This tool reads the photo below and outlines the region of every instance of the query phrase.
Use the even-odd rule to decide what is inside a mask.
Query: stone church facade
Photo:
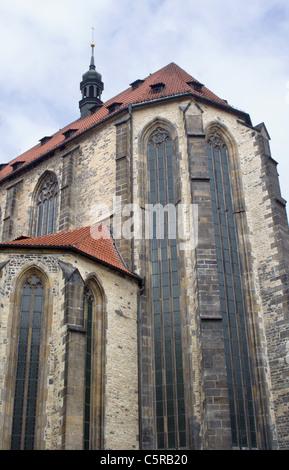
[[[174,63],[143,79],[137,79],[123,92],[105,103],[101,102],[102,76],[96,72],[93,54],[89,71],[83,75],[81,85],[80,118],[52,136],[44,136],[37,145],[0,168],[0,293],[0,449],[197,449],[289,449],[289,342],[288,278],[289,260],[286,203],[280,193],[276,162],[270,152],[270,138],[264,123],[253,125],[249,115],[232,107]],[[171,215],[176,216],[175,233],[169,233]],[[189,231],[179,230],[184,220],[189,223]]]

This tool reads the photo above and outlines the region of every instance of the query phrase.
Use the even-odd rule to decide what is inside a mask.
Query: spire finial
[[[90,67],[90,69],[94,69],[95,71],[94,55],[94,50],[95,46],[94,39],[94,27],[92,27],[92,41],[91,43],[92,53]]]
[[[94,38],[94,27],[92,27],[92,40],[91,47],[94,48],[95,47]]]

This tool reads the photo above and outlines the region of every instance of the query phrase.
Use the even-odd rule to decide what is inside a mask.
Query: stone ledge
[[[67,327],[68,331],[80,333],[86,334],[86,328],[80,326],[69,324],[67,324]]]

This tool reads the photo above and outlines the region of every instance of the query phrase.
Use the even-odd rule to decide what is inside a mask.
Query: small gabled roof
[[[229,105],[226,100],[220,98],[173,62],[166,66],[142,80],[137,80],[132,83],[130,87],[115,97],[102,104],[94,113],[81,119],[75,121],[51,136],[40,139],[40,143],[26,152],[14,159],[0,170],[0,181],[14,173],[18,166],[17,161],[23,162],[18,170],[21,170],[27,165],[45,156],[98,125],[130,105],[135,105],[144,104],[160,100],[184,95],[193,96],[237,113],[248,116],[246,113],[237,110]],[[114,111],[111,111],[113,103],[119,103]],[[158,91],[153,85],[162,84]],[[134,86],[137,81],[138,86]]]
[[[263,122],[259,124],[255,126],[254,125],[254,130],[255,129],[259,132],[263,134],[263,136],[269,140],[271,140],[270,136],[266,127],[264,123],[265,122]]]
[[[116,247],[108,226],[102,223],[91,226],[81,228],[70,231],[62,232],[36,237],[32,237],[22,236],[12,241],[4,242],[0,243],[0,249],[11,248],[28,248],[43,249],[47,248],[76,251],[76,252],[125,274],[129,275],[139,280],[139,277],[135,274],[130,272],[125,265]]]

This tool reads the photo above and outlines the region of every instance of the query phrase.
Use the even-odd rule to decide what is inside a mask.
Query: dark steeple
[[[102,81],[102,77],[96,70],[94,60],[94,50],[95,46],[94,42],[91,43],[92,53],[89,69],[82,77],[82,80],[80,84],[80,88],[82,95],[82,99],[79,103],[79,106],[81,114],[81,119],[89,115],[94,112],[96,108],[102,106],[101,95],[104,88],[104,85]]]

